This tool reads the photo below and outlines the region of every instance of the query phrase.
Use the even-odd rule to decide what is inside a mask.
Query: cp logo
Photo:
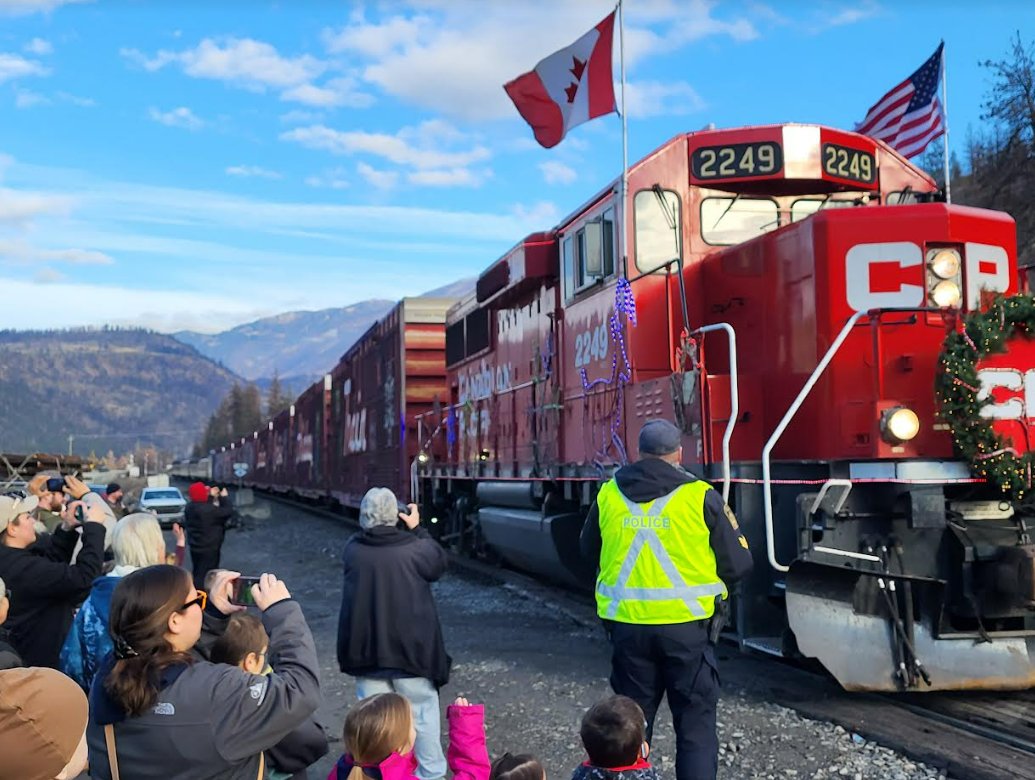
[[[913,242],[860,243],[850,248],[845,256],[846,294],[847,303],[854,311],[866,311],[873,308],[914,307],[923,306],[925,301],[924,253],[920,245]],[[964,245],[966,301],[967,307],[973,309],[979,306],[982,291],[1006,292],[1010,285],[1010,267],[1008,254],[1003,247],[970,242]]]
[[[980,383],[979,400],[993,398],[993,402],[982,407],[980,416],[994,420],[1014,420],[1031,417],[1035,409],[1035,369],[1029,369],[1023,373],[1019,370],[1006,368],[987,368],[979,371],[978,376]],[[1003,390],[1017,393],[1023,390],[1023,394],[1007,397]]]

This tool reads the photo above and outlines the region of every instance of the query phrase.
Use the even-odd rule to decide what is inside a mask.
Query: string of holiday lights
[[[616,283],[614,310],[608,322],[611,341],[613,345],[610,376],[600,378],[590,381],[585,368],[579,368],[584,393],[587,394],[596,387],[615,387],[614,403],[610,412],[609,436],[604,439],[596,454],[596,463],[602,466],[612,448],[617,455],[619,462],[624,465],[628,462],[627,452],[619,432],[622,424],[625,385],[631,380],[631,365],[627,353],[622,316],[632,326],[636,326],[636,305],[629,281],[623,277]]]
[[[970,463],[973,474],[998,487],[1005,494],[1019,500],[1032,489],[1032,467],[1035,462],[1035,452],[1020,453],[1002,436],[995,431],[991,420],[982,416],[981,409],[994,401],[991,397],[980,398],[981,381],[978,375],[978,362],[987,355],[1006,352],[1008,342],[1016,335],[1030,339],[1035,332],[1035,297],[1025,294],[1008,297],[996,296],[985,310],[972,312],[954,323],[954,328],[947,336],[939,359],[942,370],[936,377],[936,394],[942,419],[948,424],[959,453]]]

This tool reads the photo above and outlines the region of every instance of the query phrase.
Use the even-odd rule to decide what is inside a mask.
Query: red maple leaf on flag
[[[573,67],[568,70],[575,76],[575,81],[571,83],[564,90],[567,97],[567,103],[573,103],[578,90],[579,83],[586,66],[586,61],[577,58],[573,56]]]

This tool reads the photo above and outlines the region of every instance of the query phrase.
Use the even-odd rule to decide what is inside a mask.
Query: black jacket
[[[354,676],[363,676],[380,671],[395,670],[407,676],[428,678],[439,688],[448,681],[451,661],[445,650],[440,623],[430,585],[445,573],[447,559],[444,550],[420,527],[413,531],[383,526],[355,533],[346,543],[343,554],[344,584],[339,623],[337,652],[341,671]]]
[[[80,535],[74,530],[56,529],[48,544],[24,550],[0,545],[0,576],[12,594],[9,616],[5,626],[25,665],[58,668],[60,650],[71,626],[74,610],[89,594],[93,580],[101,573],[106,528],[102,523],[88,522],[82,525],[82,547],[74,564],[69,564]]]
[[[233,516],[233,509],[228,506],[217,506],[208,502],[192,502],[185,507],[185,520],[187,540],[193,555],[200,553],[218,551],[221,547],[225,532],[226,522]]]
[[[0,627],[0,671],[24,666],[21,659],[16,650],[9,641],[9,636],[7,632],[4,628]]]
[[[733,514],[716,490],[710,489],[705,493],[704,520],[710,532],[710,545],[715,555],[718,575],[728,588],[748,574],[753,566],[753,559]],[[651,501],[667,494],[681,485],[697,481],[693,474],[657,458],[646,458],[633,464],[620,468],[614,475],[618,487],[627,498],[636,503]],[[583,557],[596,563],[600,560],[601,541],[598,509],[595,501],[581,532],[580,547]]]

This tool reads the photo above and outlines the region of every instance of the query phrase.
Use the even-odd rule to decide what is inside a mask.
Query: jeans
[[[441,743],[440,707],[438,691],[430,680],[416,677],[384,679],[357,677],[356,682],[358,699],[362,699],[381,693],[395,692],[406,698],[411,705],[416,733],[414,755],[418,764],[417,775],[422,780],[440,780],[445,777],[447,766]]]

